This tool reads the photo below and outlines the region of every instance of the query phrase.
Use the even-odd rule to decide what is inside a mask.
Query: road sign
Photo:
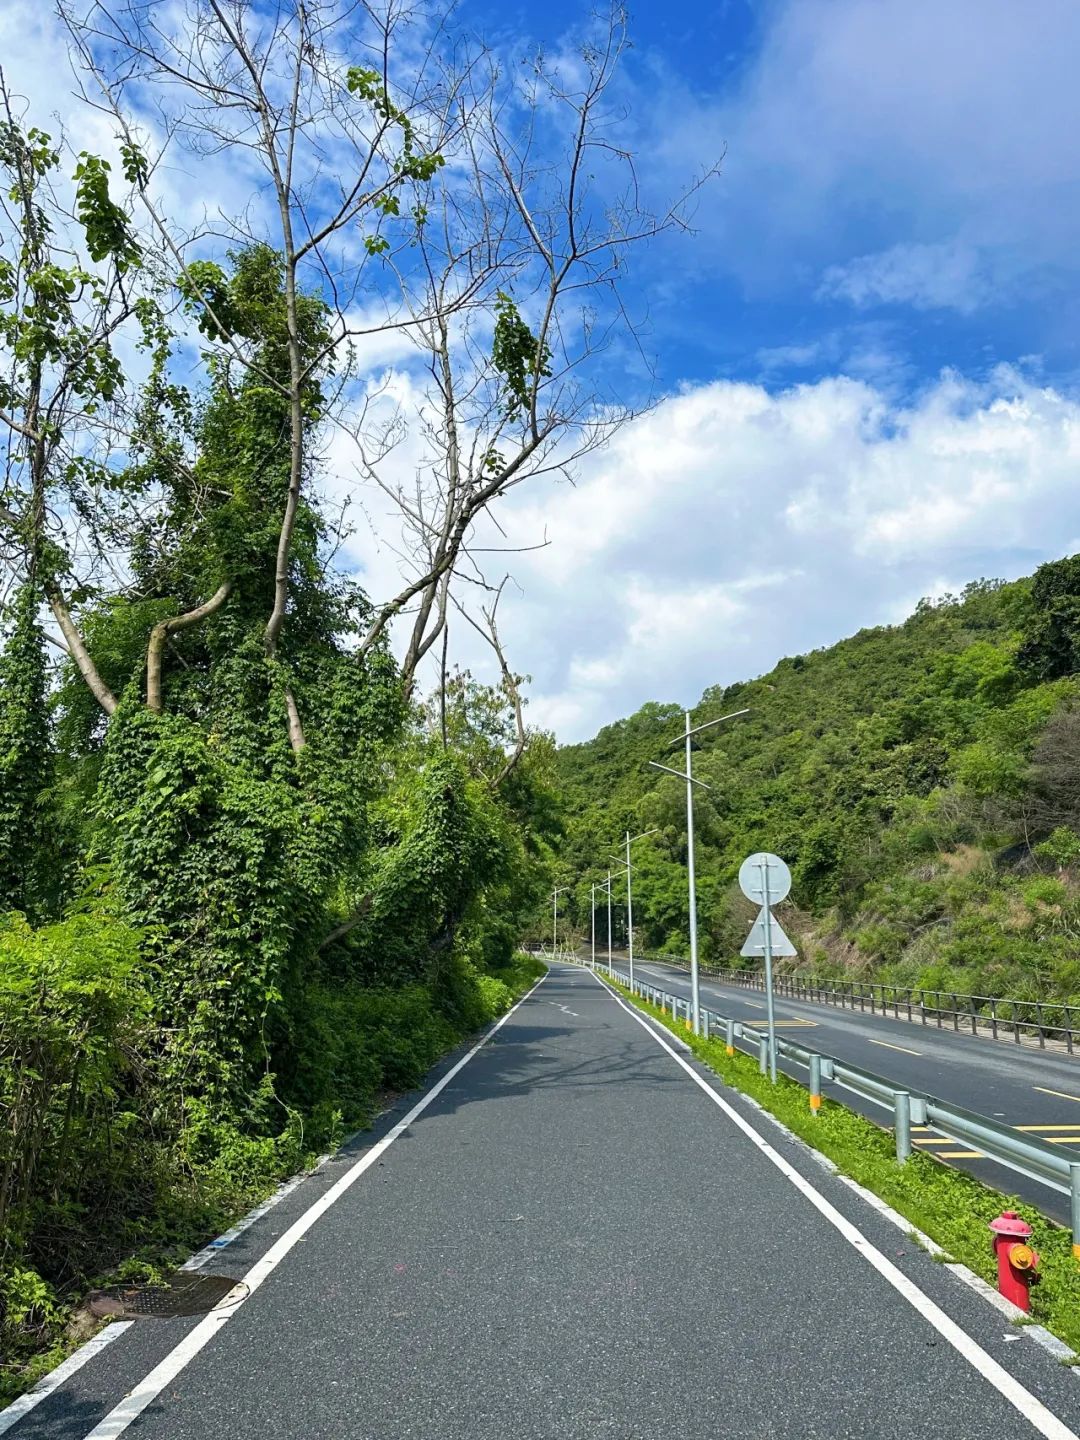
[[[763,906],[740,953],[744,957],[764,956],[766,952],[766,912]],[[774,916],[769,918],[770,922],[771,956],[795,956],[798,952]]]
[[[770,905],[778,904],[789,894],[791,887],[791,876],[789,868],[781,858],[768,852],[757,852],[746,859],[740,868],[739,877],[740,888],[745,896],[760,906],[765,903],[764,879],[763,871],[767,866],[768,882],[768,900]]]
[[[772,966],[774,955],[794,956],[797,952],[782,929],[772,917],[771,906],[783,900],[791,890],[791,874],[784,861],[770,852],[756,852],[747,858],[740,867],[739,880],[741,892],[761,907],[757,919],[741,952],[743,956],[762,955],[764,962],[768,1041],[767,1046],[768,1069],[772,1082],[776,1083],[776,1045]]]

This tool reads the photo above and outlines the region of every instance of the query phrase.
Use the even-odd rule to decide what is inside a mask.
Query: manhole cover
[[[118,1286],[90,1293],[88,1303],[91,1314],[101,1318],[170,1318],[205,1314],[215,1308],[240,1282],[230,1277],[181,1271],[170,1277],[166,1283],[158,1285]]]

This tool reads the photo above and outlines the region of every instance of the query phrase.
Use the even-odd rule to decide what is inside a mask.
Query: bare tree
[[[496,620],[497,608],[509,576],[504,578],[497,589],[490,605],[480,607],[484,624],[478,623],[461,602],[457,602],[461,614],[493,649],[499,668],[501,690],[512,712],[514,727],[514,742],[497,770],[488,777],[490,788],[495,791],[506,781],[520,763],[528,744],[528,735],[524,715],[524,701],[520,690],[525,678],[511,672],[499,635]],[[444,671],[441,692],[445,693],[446,679]]]
[[[282,259],[288,337],[288,379],[269,378],[289,405],[289,484],[280,521],[271,607],[263,630],[266,655],[275,663],[289,610],[293,542],[301,494],[313,481],[315,453],[303,395],[313,376],[333,360],[340,378],[327,418],[353,437],[356,477],[388,498],[398,518],[402,586],[375,606],[357,649],[363,658],[402,613],[411,619],[401,678],[410,693],[421,661],[445,629],[451,586],[470,566],[481,579],[484,523],[512,488],[545,475],[572,475],[577,462],[635,413],[602,385],[597,359],[618,335],[635,338],[617,289],[628,250],[687,223],[688,204],[711,170],[655,214],[641,202],[632,156],[619,145],[615,77],[626,42],[625,14],[616,6],[574,55],[557,66],[538,58],[524,73],[454,36],[442,9],[338,0],[282,0],[258,8],[242,0],[191,0],[179,11],[144,0],[95,4],[81,19],[61,1],[86,74],[128,146],[151,149],[150,106],[159,150],[137,174],[148,216],[220,350],[248,364],[199,260],[213,240],[221,249],[267,239]],[[377,427],[363,404],[349,358],[354,343],[393,330],[408,335],[426,360],[427,380],[417,412]],[[237,175],[252,174],[252,193],[232,211],[185,233],[169,216],[154,177],[162,153],[225,158]],[[330,316],[325,344],[312,354],[297,320],[300,296],[316,291]],[[395,473],[394,442],[405,426],[420,434],[426,455],[411,482]],[[294,750],[305,744],[303,719],[288,675],[282,680]]]

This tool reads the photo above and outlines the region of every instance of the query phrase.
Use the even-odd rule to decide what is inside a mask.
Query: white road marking
[[[9,1430],[24,1416],[63,1384],[95,1355],[137,1322],[130,1320],[111,1323],[104,1329],[85,1343],[73,1354],[48,1374],[28,1392],[19,1397],[0,1413],[0,1435]]]
[[[84,1343],[58,1367],[51,1371],[28,1392],[0,1411],[0,1435],[4,1434],[26,1413],[42,1401],[102,1349],[129,1329],[135,1321],[114,1322]],[[285,1181],[267,1199],[251,1210],[232,1227],[195,1253],[178,1268],[183,1271],[192,1271],[200,1269],[285,1198],[323,1165],[330,1156],[324,1155],[311,1167]]]
[[[550,975],[550,970],[458,1061],[380,1141],[354,1162],[329,1190],[313,1203],[249,1270],[242,1278],[250,1297],[319,1219],[392,1145]],[[85,1436],[83,1440],[112,1440],[123,1433],[211,1340],[244,1306],[240,1303],[226,1310],[211,1312],[111,1411]]]
[[[618,995],[609,990],[611,996],[670,1056],[701,1089],[848,1242],[927,1322],[1047,1440],[1080,1440],[1078,1436],[1006,1370],[891,1261],[807,1179],[769,1144],[735,1108],[731,1105]]]
[[[278,1187],[268,1199],[252,1209],[235,1225],[194,1254],[179,1268],[185,1272],[200,1269],[285,1198],[302,1183],[321,1168],[331,1156],[323,1154],[312,1167],[295,1175]]]

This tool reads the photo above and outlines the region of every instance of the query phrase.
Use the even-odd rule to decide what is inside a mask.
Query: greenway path
[[[210,1269],[245,1281],[241,1302],[201,1318],[135,1321],[8,1432],[42,1440],[199,1440],[217,1434],[235,1440],[676,1440],[935,1437],[945,1440],[1065,1440],[1080,1428],[1080,1377],[1054,1360],[763,1117],[583,970],[558,965],[478,1047],[452,1058],[375,1128],[329,1161],[215,1257]]]

